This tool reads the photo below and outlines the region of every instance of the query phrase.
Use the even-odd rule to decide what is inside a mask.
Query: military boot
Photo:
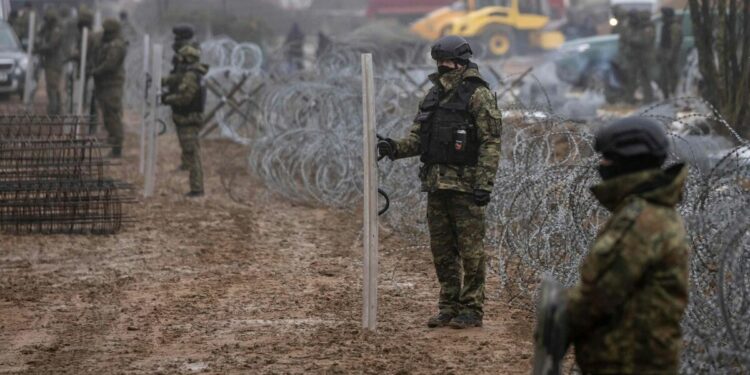
[[[110,158],[121,158],[122,156],[122,151],[121,147],[112,147],[110,155],[109,154]]]
[[[456,315],[441,312],[436,315],[432,317],[428,320],[427,325],[430,328],[434,328],[447,326]]]
[[[482,327],[483,323],[481,318],[477,314],[471,313],[461,313],[450,321],[449,326],[456,329],[462,329],[474,327]]]
[[[202,191],[192,191],[188,193],[187,192],[186,197],[191,198],[196,198],[204,196],[204,192]]]

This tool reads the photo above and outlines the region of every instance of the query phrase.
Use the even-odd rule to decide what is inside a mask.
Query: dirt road
[[[397,231],[383,240],[381,265],[379,331],[367,335],[360,330],[361,286],[360,220],[356,212],[296,206],[276,198],[245,173],[242,148],[224,141],[205,142],[203,152],[208,197],[192,201],[182,196],[187,191],[186,172],[173,172],[180,157],[174,133],[160,137],[160,168],[157,198],[137,203],[129,212],[137,220],[116,236],[2,236],[0,256],[0,373],[59,374],[122,374],[195,373],[232,374],[325,373],[417,374],[422,373],[520,374],[529,372],[531,349],[531,317],[527,312],[515,310],[503,302],[496,277],[489,281],[485,328],[462,331],[426,328],[424,322],[435,310],[437,286],[428,249],[405,249]],[[141,186],[137,170],[136,137],[130,134],[123,165],[113,169],[112,174]],[[230,199],[220,177],[237,176],[232,184],[235,200]]]

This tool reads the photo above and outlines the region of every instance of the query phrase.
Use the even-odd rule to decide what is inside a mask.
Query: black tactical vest
[[[421,124],[420,137],[420,145],[421,161],[426,164],[447,164],[461,166],[474,166],[478,163],[479,147],[478,131],[475,120],[469,111],[471,97],[479,87],[487,87],[486,82],[477,77],[467,77],[451,92],[446,93],[439,85],[433,86],[420,106],[420,111],[415,120]]]

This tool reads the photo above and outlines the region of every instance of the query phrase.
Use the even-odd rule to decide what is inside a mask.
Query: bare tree
[[[695,43],[699,56],[699,67],[702,78],[701,95],[716,108],[727,121],[744,137],[750,137],[750,0],[689,0],[689,7],[694,31]]]

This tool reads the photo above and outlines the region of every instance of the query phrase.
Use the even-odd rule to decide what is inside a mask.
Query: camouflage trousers
[[[47,113],[50,115],[56,115],[60,114],[61,108],[61,80],[62,72],[60,71],[60,67],[54,66],[49,66],[44,68],[45,75],[46,91],[48,101],[47,108]]]
[[[98,107],[102,114],[104,126],[108,133],[108,143],[114,148],[122,148],[123,142],[123,125],[122,121],[123,111],[122,104],[123,88],[122,84],[118,85],[95,85],[95,93]]]
[[[485,209],[476,205],[471,194],[446,190],[428,193],[427,217],[430,235],[430,244],[438,280],[441,288],[438,306],[441,312],[451,314],[471,313],[483,317],[483,310],[486,267],[486,256],[483,246],[485,227],[484,219]]]
[[[200,152],[200,144],[199,139],[200,127],[200,123],[176,123],[177,135],[182,151],[182,161],[189,172],[189,183],[191,192],[204,192],[203,181],[203,176]]]

